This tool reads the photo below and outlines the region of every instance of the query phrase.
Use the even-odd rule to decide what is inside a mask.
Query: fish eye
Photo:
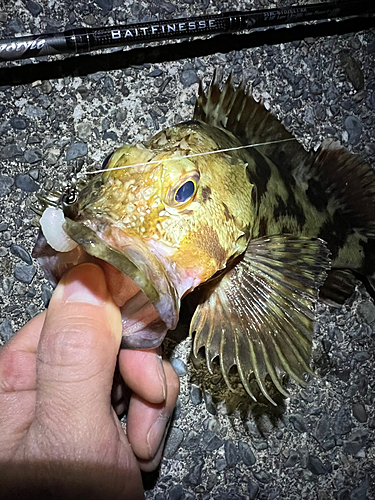
[[[175,193],[174,197],[174,201],[179,204],[184,203],[190,199],[194,194],[196,189],[196,183],[195,181],[190,179],[181,186]]]
[[[77,199],[77,192],[74,188],[70,188],[66,190],[62,197],[62,202],[63,206],[71,205],[75,203]]]
[[[110,153],[105,159],[102,164],[102,170],[106,169],[108,166],[109,161],[113,153]]]

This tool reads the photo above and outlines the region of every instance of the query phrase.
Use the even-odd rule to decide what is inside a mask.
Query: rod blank
[[[0,40],[0,62],[38,57],[57,54],[75,54],[113,47],[121,47],[136,44],[154,42],[177,38],[183,38],[214,34],[231,33],[259,28],[269,27],[320,20],[335,19],[346,17],[357,17],[375,14],[375,0],[354,0],[350,1],[314,4],[285,8],[269,9],[245,12],[232,12],[196,17],[157,21],[109,27],[93,28],[76,28],[59,33],[17,37],[7,40]]]

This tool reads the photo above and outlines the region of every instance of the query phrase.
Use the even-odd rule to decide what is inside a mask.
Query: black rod
[[[269,9],[245,12],[232,12],[171,20],[161,20],[150,22],[99,28],[77,28],[58,33],[19,37],[6,40],[0,40],[0,62],[37,57],[54,54],[74,54],[94,51],[99,49],[166,40],[177,38],[183,38],[214,34],[224,34],[264,27],[268,27],[307,22],[311,21],[364,16],[375,13],[375,0],[351,0],[350,1],[312,4],[292,7]]]

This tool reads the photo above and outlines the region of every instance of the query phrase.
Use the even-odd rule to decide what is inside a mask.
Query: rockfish
[[[200,88],[192,120],[165,129],[143,144],[126,145],[116,150],[105,162],[102,170],[63,194],[53,193],[42,199],[45,210],[41,223],[45,236],[41,234],[33,252],[54,284],[70,266],[88,260],[101,262],[115,300],[122,312],[124,337],[122,347],[141,349],[155,348],[161,344],[167,331],[176,327],[182,298],[198,287],[203,288],[189,331],[195,333],[193,350],[195,356],[203,345],[210,373],[213,360],[218,357],[223,377],[230,388],[228,372],[235,366],[245,390],[254,398],[249,377],[254,376],[263,394],[271,401],[265,382],[267,374],[281,393],[287,394],[280,380],[285,373],[303,385],[310,362],[315,304],[319,297],[331,303],[343,303],[354,290],[354,273],[362,274],[374,289],[375,259],[375,171],[364,160],[333,144],[324,145],[316,152],[307,152],[271,113],[246,92],[243,83],[235,90],[229,77],[222,90],[214,81],[206,93]],[[124,274],[134,281],[134,296],[124,304],[121,293]]]

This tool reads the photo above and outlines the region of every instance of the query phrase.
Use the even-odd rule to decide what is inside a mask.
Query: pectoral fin
[[[309,364],[311,353],[314,313],[314,304],[318,296],[318,291],[326,277],[326,272],[330,267],[329,253],[323,240],[287,235],[278,235],[258,239],[251,242],[242,260],[220,280],[218,284],[209,291],[205,301],[199,304],[191,322],[190,333],[196,332],[193,350],[195,357],[201,347],[205,347],[207,363],[210,372],[212,361],[219,355],[222,374],[229,388],[228,373],[232,366],[236,366],[243,385],[251,397],[255,399],[250,389],[249,376],[253,373],[264,395],[274,404],[266,389],[265,378],[268,373],[280,393],[287,395],[280,381],[280,377],[284,372],[303,385],[303,374],[310,371]]]

